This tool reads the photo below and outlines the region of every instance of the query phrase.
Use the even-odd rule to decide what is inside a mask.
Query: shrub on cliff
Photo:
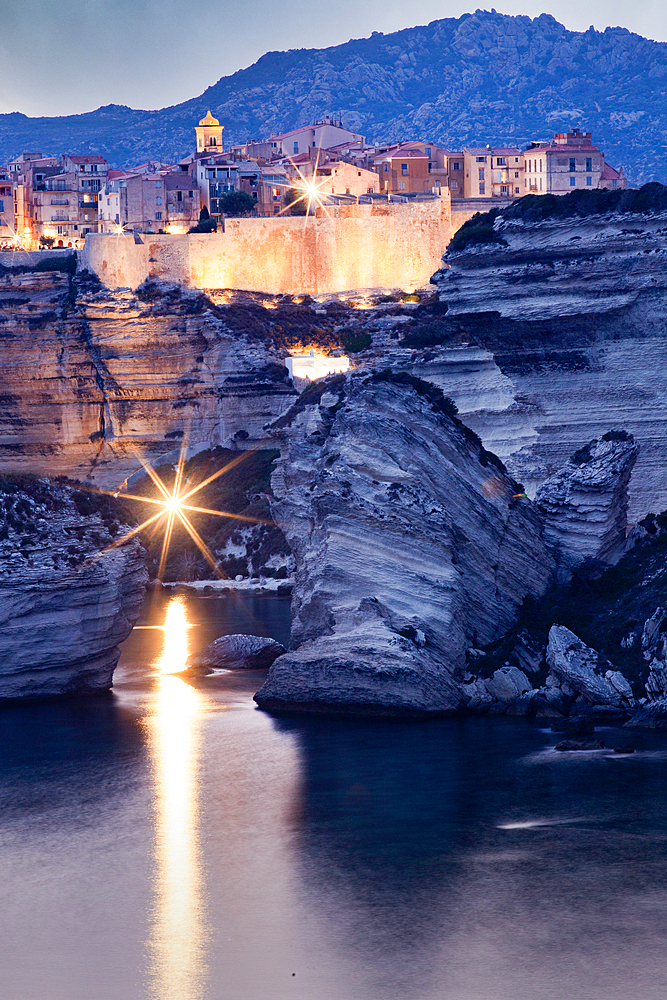
[[[506,242],[501,235],[494,230],[493,225],[499,210],[495,208],[486,213],[477,213],[470,219],[466,221],[463,225],[454,235],[447,248],[450,252],[459,252],[472,246],[487,244],[493,244],[506,245]]]
[[[365,350],[371,346],[372,340],[371,335],[366,332],[347,328],[340,331],[341,344],[347,353],[358,353]]]

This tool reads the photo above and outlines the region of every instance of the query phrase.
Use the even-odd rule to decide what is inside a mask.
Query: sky
[[[479,2],[467,4],[449,0],[319,0],[174,0],[0,0],[0,113],[18,111],[31,116],[76,114],[111,103],[146,109],[162,108],[195,97],[218,79],[255,62],[265,51],[309,47],[325,47],[368,35],[374,30],[386,33],[474,10]],[[619,25],[656,40],[667,41],[667,3],[663,0],[587,0],[525,0],[496,0],[496,9],[503,13],[536,16],[547,11],[573,31]]]

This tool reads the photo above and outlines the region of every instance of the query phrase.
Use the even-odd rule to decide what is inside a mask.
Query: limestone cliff
[[[444,255],[445,267],[433,277],[445,313],[420,356],[430,355],[428,376],[459,403],[462,418],[480,435],[486,447],[498,454],[531,495],[580,448],[616,425],[632,434],[641,450],[630,486],[629,517],[632,523],[651,511],[667,509],[667,364],[667,214],[606,214],[538,219],[497,217],[494,227],[506,245],[487,244]],[[423,337],[406,326],[405,347],[422,347]],[[466,357],[471,371],[462,383],[459,373]],[[452,352],[453,337],[469,343]],[[475,384],[482,389],[475,404]]]
[[[136,538],[123,546],[104,551],[123,531],[111,507],[65,485],[24,477],[3,477],[0,483],[0,699],[38,697],[105,690],[111,687],[113,671],[119,658],[119,645],[129,634],[140,610],[147,574],[144,568],[142,550]]]
[[[543,592],[555,565],[542,538],[541,524],[529,501],[513,498],[519,488],[458,420],[449,401],[435,388],[406,374],[386,372],[338,375],[313,386],[275,426],[283,438],[283,456],[272,478],[274,519],[285,533],[297,563],[293,600],[292,651],[277,659],[256,698],[261,707],[416,712],[454,711],[466,703],[463,684],[467,646],[489,642],[512,624],[524,596]]]
[[[638,452],[633,438],[624,431],[611,431],[579,450],[558,473],[546,480],[537,492],[536,503],[545,525],[545,537],[554,548],[563,578],[567,578],[574,567],[585,560],[596,560],[609,564],[615,563],[625,550],[627,529],[628,485]]]
[[[182,294],[175,288],[149,290],[136,296],[129,293],[108,294],[88,276],[34,272],[0,274],[0,380],[0,460],[3,468],[52,475],[63,474],[113,487],[139,468],[137,453],[153,461],[178,449],[185,435],[196,446],[234,445],[235,441],[253,442],[264,435],[263,427],[289,406],[295,393],[283,366],[283,352],[228,328],[204,297]]]

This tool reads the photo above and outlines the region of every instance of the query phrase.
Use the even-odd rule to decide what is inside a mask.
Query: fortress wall
[[[226,219],[225,233],[179,236],[142,234],[143,244],[136,244],[132,235],[89,234],[81,252],[82,266],[94,271],[108,288],[135,288],[148,278],[177,282],[196,288],[233,288],[275,294],[322,294],[374,288],[413,290],[428,285],[431,276],[441,265],[441,257],[453,233],[449,199],[445,198],[427,202],[339,206],[320,211],[316,217]]]

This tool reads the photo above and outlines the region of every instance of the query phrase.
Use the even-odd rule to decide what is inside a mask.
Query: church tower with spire
[[[199,125],[195,127],[196,135],[196,155],[198,156],[223,152],[223,144],[222,135],[224,126],[220,125],[219,121],[212,116],[209,109],[206,116],[199,121]]]

